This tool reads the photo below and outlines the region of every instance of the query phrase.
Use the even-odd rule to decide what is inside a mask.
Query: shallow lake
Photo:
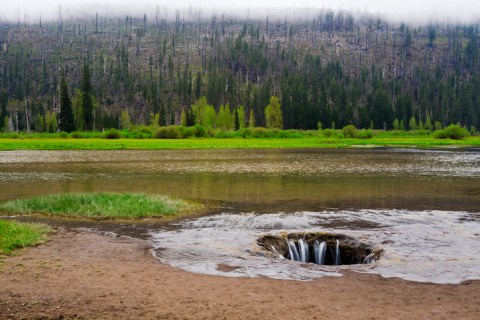
[[[209,202],[221,207],[211,216],[182,221],[167,225],[142,223],[118,225],[107,223],[85,223],[84,226],[152,239],[156,256],[164,262],[192,271],[233,276],[268,276],[278,278],[308,279],[327,274],[338,275],[339,268],[301,268],[297,262],[265,258],[256,247],[256,240],[261,234],[286,231],[323,231],[346,234],[383,247],[384,253],[382,258],[371,266],[361,267],[358,271],[379,273],[385,276],[398,276],[409,280],[454,283],[469,279],[480,279],[480,150],[424,150],[379,148],[374,149],[240,150],[110,151],[9,151],[0,153],[0,201],[36,195],[69,192],[120,191],[157,193]],[[235,266],[235,271],[223,272],[216,267],[223,262]]]

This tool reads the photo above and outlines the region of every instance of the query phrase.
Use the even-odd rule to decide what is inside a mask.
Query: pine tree
[[[70,97],[68,93],[68,89],[66,81],[63,75],[61,80],[60,97],[60,104],[59,125],[59,129],[69,133],[75,131],[75,126],[73,113],[72,108],[72,103]]]

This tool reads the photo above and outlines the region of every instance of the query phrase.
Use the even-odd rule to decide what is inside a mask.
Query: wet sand
[[[62,229],[53,235],[48,243],[19,251],[17,255],[0,260],[0,319],[49,319],[72,318],[100,319],[314,319],[478,319],[480,312],[480,281],[469,281],[459,285],[442,285],[418,283],[397,279],[385,279],[378,276],[350,272],[341,277],[329,277],[307,282],[278,280],[263,278],[232,278],[193,274],[164,265],[152,256],[149,243],[145,241],[96,233],[91,231],[66,231]],[[225,271],[230,267],[222,265]]]

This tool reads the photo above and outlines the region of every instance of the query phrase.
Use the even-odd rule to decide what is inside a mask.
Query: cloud
[[[96,12],[101,14],[134,15],[153,15],[157,6],[173,12],[173,8],[202,8],[207,13],[212,11],[244,14],[247,12],[258,15],[273,12],[281,12],[285,14],[292,11],[288,8],[296,8],[296,12],[301,9],[305,10],[325,8],[358,12],[366,12],[383,15],[396,20],[413,21],[436,21],[440,20],[457,21],[480,21],[480,1],[464,0],[449,1],[427,0],[422,1],[414,0],[405,0],[393,2],[382,0],[248,0],[241,1],[235,0],[177,0],[173,1],[161,0],[75,0],[17,0],[15,1],[6,1],[0,8],[0,18],[16,21],[18,19],[23,22],[25,18],[30,22],[38,21],[40,17],[44,20],[57,18],[61,10],[63,17],[74,17],[87,14],[92,16]]]

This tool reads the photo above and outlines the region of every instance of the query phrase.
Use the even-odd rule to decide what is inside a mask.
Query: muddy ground
[[[193,274],[167,266],[152,257],[148,242],[87,231],[73,231],[59,230],[48,243],[19,251],[16,255],[0,260],[0,319],[54,319],[67,318],[102,319],[434,319],[480,319],[480,281],[472,281],[457,285],[441,285],[410,282],[398,279],[385,279],[375,275],[348,273],[341,277],[329,277],[307,282],[276,280],[264,278],[233,278]]]

